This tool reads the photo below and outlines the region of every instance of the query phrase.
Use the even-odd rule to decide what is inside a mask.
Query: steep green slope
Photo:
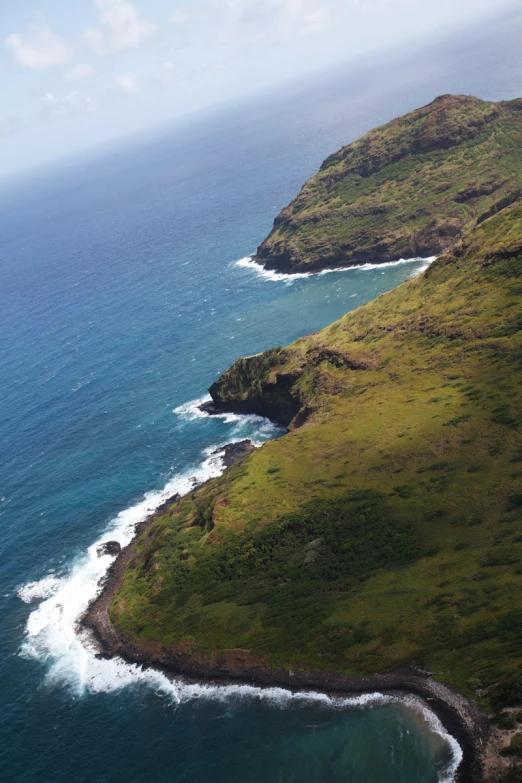
[[[522,701],[522,200],[479,225],[464,242],[434,263],[427,272],[289,347],[239,361],[213,387],[214,398],[244,410],[277,405],[278,394],[287,419],[296,415],[290,433],[269,443],[213,481],[189,495],[154,523],[142,538],[111,610],[112,621],[124,637],[145,649],[167,648],[207,661],[242,661],[286,668],[361,673],[389,670],[406,662],[422,663],[469,694],[483,687],[494,706]]]
[[[522,100],[492,103],[465,96],[442,96],[429,105],[372,131],[328,158],[317,175],[311,178],[291,204],[275,219],[273,231],[258,249],[256,260],[268,268],[285,272],[306,271],[371,262],[379,263],[396,259],[440,255],[478,222],[520,197],[522,182]]]

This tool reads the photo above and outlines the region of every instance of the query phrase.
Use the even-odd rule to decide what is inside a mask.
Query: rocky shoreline
[[[204,659],[160,648],[139,648],[122,637],[111,623],[109,612],[128,565],[136,553],[136,541],[166,509],[172,507],[180,498],[174,496],[150,517],[137,527],[134,540],[120,552],[108,570],[101,592],[91,603],[80,621],[80,629],[88,632],[102,658],[120,657],[129,663],[160,670],[170,676],[180,677],[189,681],[205,681],[222,684],[240,683],[268,687],[282,687],[292,691],[309,690],[325,692],[332,695],[354,696],[377,691],[394,695],[413,695],[423,700],[430,711],[437,715],[446,730],[457,739],[463,753],[463,758],[456,775],[456,783],[480,783],[484,780],[483,761],[490,734],[489,720],[474,704],[455,689],[436,681],[429,672],[413,667],[403,667],[392,672],[368,677],[354,677],[333,673],[278,670],[251,664],[248,650],[232,650]],[[224,463],[227,467],[242,459],[255,448],[249,440],[219,448],[216,453],[222,453]]]

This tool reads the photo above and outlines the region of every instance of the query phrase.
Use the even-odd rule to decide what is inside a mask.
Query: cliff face
[[[221,411],[231,410],[235,412],[252,413],[266,417],[283,426],[289,426],[301,408],[300,396],[297,384],[301,370],[295,369],[291,372],[285,372],[286,352],[281,348],[270,350],[255,356],[240,358],[209,389],[215,408]]]
[[[313,410],[307,406],[307,401],[310,397],[310,383],[313,387],[321,365],[325,362],[341,370],[365,370],[370,366],[369,360],[355,358],[333,348],[313,345],[302,355],[297,355],[290,349],[276,348],[255,356],[238,359],[209,389],[216,410],[258,414],[271,419],[281,425],[293,429],[302,425]],[[315,378],[309,378],[312,370]]]
[[[283,272],[312,271],[371,262],[378,263],[405,258],[439,255],[451,247],[475,225],[516,200],[522,192],[522,163],[520,152],[522,133],[522,100],[494,104],[463,96],[442,96],[429,105],[378,128],[326,159],[318,173],[307,182],[293,202],[280,213],[269,236],[258,248],[256,260],[265,267]]]

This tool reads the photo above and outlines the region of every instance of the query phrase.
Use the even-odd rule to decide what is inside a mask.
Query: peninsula
[[[427,107],[390,123],[330,157],[281,217],[258,253],[258,260],[281,271],[317,269],[417,255],[440,255],[425,273],[367,304],[319,332],[253,357],[239,359],[210,389],[216,409],[263,414],[286,425],[289,432],[231,465],[222,475],[161,510],[115,562],[102,593],[91,606],[83,623],[94,631],[103,653],[189,675],[349,691],[380,689],[412,692],[427,698],[464,747],[460,781],[518,781],[521,775],[522,707],[522,101],[490,104],[475,98],[444,96]]]
[[[522,100],[491,104],[473,97],[444,95],[426,106],[370,132],[326,159],[318,173],[307,182],[294,200],[275,220],[272,232],[256,251],[255,260],[265,268],[285,273],[319,271],[324,269],[439,255],[448,249],[475,225],[514,201],[522,194],[522,163],[520,152],[522,125]]]

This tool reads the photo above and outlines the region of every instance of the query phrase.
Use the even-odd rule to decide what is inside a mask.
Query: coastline
[[[160,671],[171,677],[179,677],[188,682],[206,682],[219,685],[242,684],[264,687],[280,687],[293,692],[313,690],[335,696],[358,696],[377,692],[398,697],[413,696],[422,700],[427,709],[438,717],[444,728],[459,743],[463,756],[454,777],[455,783],[482,783],[484,776],[483,762],[490,735],[489,721],[476,705],[453,687],[438,682],[424,669],[412,667],[402,667],[392,672],[365,677],[356,677],[330,672],[285,671],[251,664],[248,650],[229,650],[220,655],[213,655],[210,660],[199,660],[192,656],[159,648],[140,648],[129,642],[115,629],[110,620],[109,611],[127,568],[136,553],[136,542],[151,526],[156,519],[179,500],[179,496],[174,496],[137,526],[133,540],[122,550],[108,569],[101,591],[91,602],[78,623],[80,631],[87,631],[97,650],[97,657],[110,659],[118,656],[127,663]],[[239,461],[253,449],[251,442],[245,441],[240,444],[231,444],[220,450],[225,452],[224,461],[227,467]]]

